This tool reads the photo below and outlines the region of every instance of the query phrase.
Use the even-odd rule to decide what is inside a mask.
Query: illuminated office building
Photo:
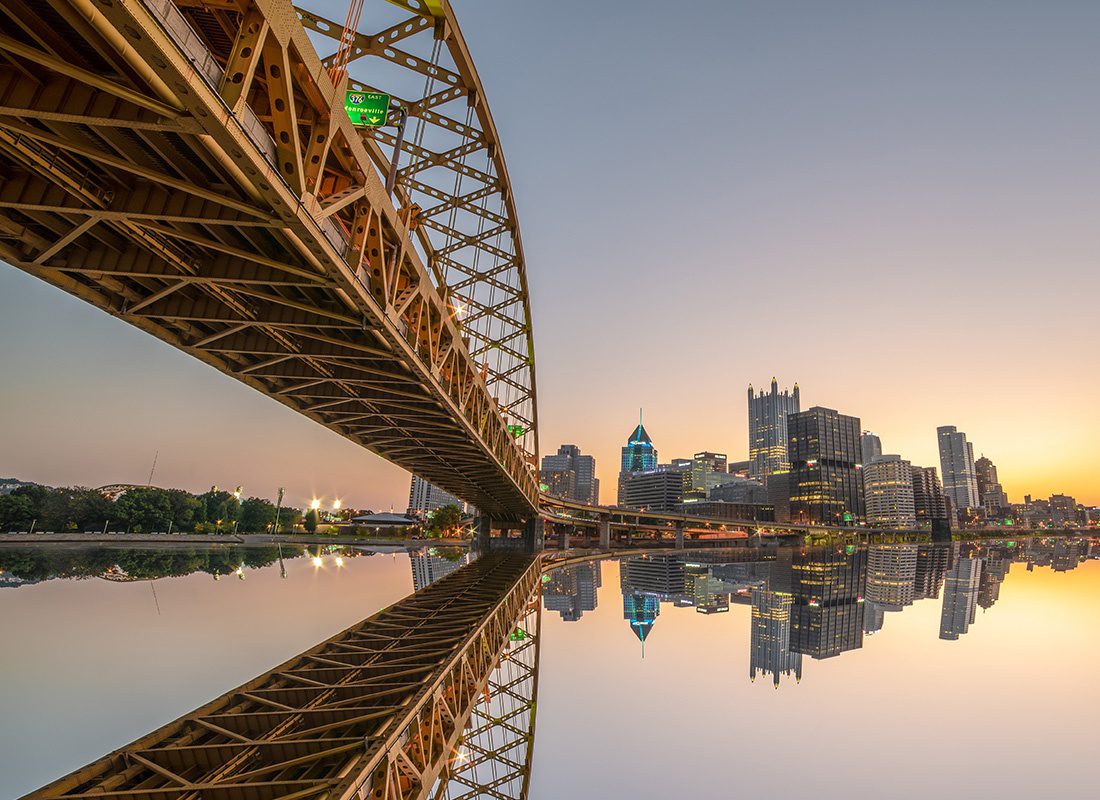
[[[414,474],[411,480],[408,509],[406,513],[423,517],[435,510],[446,505],[455,505],[464,510],[466,509],[465,502]]]
[[[957,431],[956,426],[940,426],[937,430],[939,452],[943,485],[946,494],[958,510],[976,508],[980,506],[972,444],[967,439],[964,433]]]
[[[621,466],[619,475],[617,503],[623,504],[623,497],[624,485],[628,477],[633,473],[652,471],[658,467],[658,453],[640,418],[639,423],[629,436],[627,444],[621,449]]]
[[[880,437],[875,433],[868,431],[863,431],[861,435],[861,452],[862,464],[865,466],[874,458],[882,455],[882,447]]]
[[[595,477],[596,465],[595,458],[590,455],[584,455],[576,445],[565,444],[560,446],[556,454],[544,456],[541,463],[540,481],[547,486],[546,492],[560,498],[593,505],[599,503],[599,480]]]
[[[754,397],[753,386],[748,386],[748,419],[750,476],[766,480],[767,476],[778,473],[786,473],[789,469],[787,416],[800,410],[799,386],[795,384],[792,392],[779,393],[777,381],[773,377],[769,394],[762,391]]]
[[[694,454],[691,467],[692,479],[692,488],[697,491],[705,492],[727,480],[731,480],[727,468],[727,455],[706,451]]]
[[[897,455],[880,455],[863,464],[862,473],[866,520],[869,526],[899,530],[910,530],[916,527],[916,522],[911,463]]]
[[[787,421],[790,464],[788,483],[790,521],[798,523],[829,525],[857,525],[864,517],[863,487],[860,473],[861,465],[860,418],[840,414],[833,409],[814,407],[805,411],[788,415]]]
[[[983,509],[990,515],[997,515],[1009,508],[1010,504],[999,480],[996,465],[983,454],[980,458],[975,461],[975,472],[979,501]]]
[[[620,506],[651,511],[672,512],[684,501],[685,494],[690,490],[691,474],[687,471],[682,471],[665,467],[646,472],[628,473],[622,477],[619,501]]]
[[[917,527],[923,529],[931,528],[933,521],[949,519],[949,504],[935,467],[925,467],[913,466],[911,470],[914,504],[914,514]]]

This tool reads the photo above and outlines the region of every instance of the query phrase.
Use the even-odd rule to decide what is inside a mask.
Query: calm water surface
[[[850,798],[1096,797],[1093,761],[1100,688],[1094,676],[1100,647],[1100,542],[1051,539],[999,543],[711,551],[607,560],[554,570],[545,583],[532,798],[645,798],[730,796]],[[459,553],[370,554],[349,550],[311,551],[216,549],[142,551],[94,549],[0,550],[0,797],[17,797],[153,729],[380,609],[461,563]]]

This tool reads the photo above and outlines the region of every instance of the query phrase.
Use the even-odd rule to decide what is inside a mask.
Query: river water
[[[544,580],[532,798],[813,797],[821,798],[1096,797],[1093,760],[1100,695],[1095,675],[1100,646],[1100,541],[1052,538],[978,543],[715,550],[609,559],[554,570]],[[165,723],[375,612],[464,562],[462,551],[372,553],[346,548],[278,549],[0,549],[0,798],[19,796]]]

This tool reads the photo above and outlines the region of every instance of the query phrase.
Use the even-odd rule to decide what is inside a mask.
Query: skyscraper
[[[727,458],[726,454],[705,451],[700,453],[695,453],[692,460],[692,488],[697,491],[706,492],[729,479],[727,467]]]
[[[874,458],[882,454],[882,447],[880,437],[875,433],[868,431],[863,431],[861,435],[861,444],[862,464],[866,465]]]
[[[926,529],[932,527],[932,521],[947,520],[949,516],[948,502],[935,467],[925,467],[913,466],[911,469],[916,523],[919,528]]]
[[[777,380],[773,377],[768,395],[762,389],[758,395],[754,396],[752,384],[748,388],[748,412],[750,473],[752,477],[764,479],[771,474],[784,473],[789,470],[787,416],[800,410],[799,386],[795,383],[792,394],[786,390],[779,395]]]
[[[912,473],[911,463],[897,455],[878,455],[864,462],[862,470],[866,517],[868,525],[875,527],[906,530],[916,527]]]
[[[647,471],[655,469],[658,463],[658,453],[642,423],[640,411],[638,424],[628,438],[627,444],[621,449],[621,466],[619,475],[617,503],[621,504],[623,500],[624,485],[627,477],[632,473]]]
[[[564,444],[559,447],[557,454],[544,456],[541,464],[540,481],[548,486],[549,493],[562,498],[588,504],[599,504],[599,480],[595,477],[596,465],[595,458],[590,455],[584,455],[576,445]]]
[[[1008,507],[1008,500],[998,479],[997,468],[993,462],[983,455],[975,461],[975,471],[979,502],[988,514],[995,514]]]
[[[790,463],[789,484],[789,514],[791,520],[801,523],[833,525],[853,525],[864,518],[863,488],[860,473],[861,451],[859,418],[840,414],[835,410],[815,406],[806,411],[790,414],[787,418]]]
[[[956,426],[940,426],[937,430],[943,485],[946,494],[954,503],[957,509],[978,508],[980,504],[977,486],[976,475],[972,444],[967,440],[965,434],[956,430]]]
[[[411,515],[425,516],[436,509],[446,505],[456,505],[464,510],[465,506],[462,500],[413,474],[411,481],[407,513]]]
[[[651,471],[627,473],[621,477],[619,497],[619,505],[631,508],[655,511],[671,512],[676,510],[678,505],[683,502],[685,494],[690,490],[691,480],[691,472],[662,467]]]

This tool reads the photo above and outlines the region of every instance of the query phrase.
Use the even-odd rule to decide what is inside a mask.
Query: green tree
[[[166,531],[170,521],[173,521],[173,507],[168,491],[157,488],[146,487],[130,489],[115,502],[115,512],[121,520],[126,522],[133,532]]]
[[[191,528],[196,521],[197,517],[201,514],[202,504],[197,497],[185,491],[178,489],[171,489],[166,491],[172,510],[172,516],[173,528],[183,531]]]
[[[304,527],[306,532],[311,534],[315,533],[318,527],[320,519],[318,510],[314,509],[310,509],[306,514],[304,520]]]
[[[296,525],[303,523],[303,517],[302,513],[299,509],[284,507],[279,510],[278,517],[278,532],[285,533],[293,533]]]
[[[276,515],[276,505],[262,498],[250,497],[242,502],[241,508],[239,529],[244,532],[256,533],[265,532],[273,525]],[[283,516],[282,511],[279,518]]]
[[[33,499],[27,495],[13,493],[0,496],[0,532],[13,531],[24,531],[28,530],[33,520],[37,518],[36,509]]]
[[[196,521],[204,524],[205,529],[220,531],[231,530],[238,519],[240,511],[240,503],[232,493],[213,489],[197,497],[201,504],[201,518]]]
[[[436,509],[430,513],[428,520],[427,531],[430,536],[441,537],[448,537],[458,535],[462,526],[462,511],[457,505],[449,504]]]
[[[115,511],[115,504],[97,490],[83,487],[65,487],[50,490],[45,497],[40,513],[40,519],[43,529],[55,531],[100,529],[108,520],[118,520]]]

